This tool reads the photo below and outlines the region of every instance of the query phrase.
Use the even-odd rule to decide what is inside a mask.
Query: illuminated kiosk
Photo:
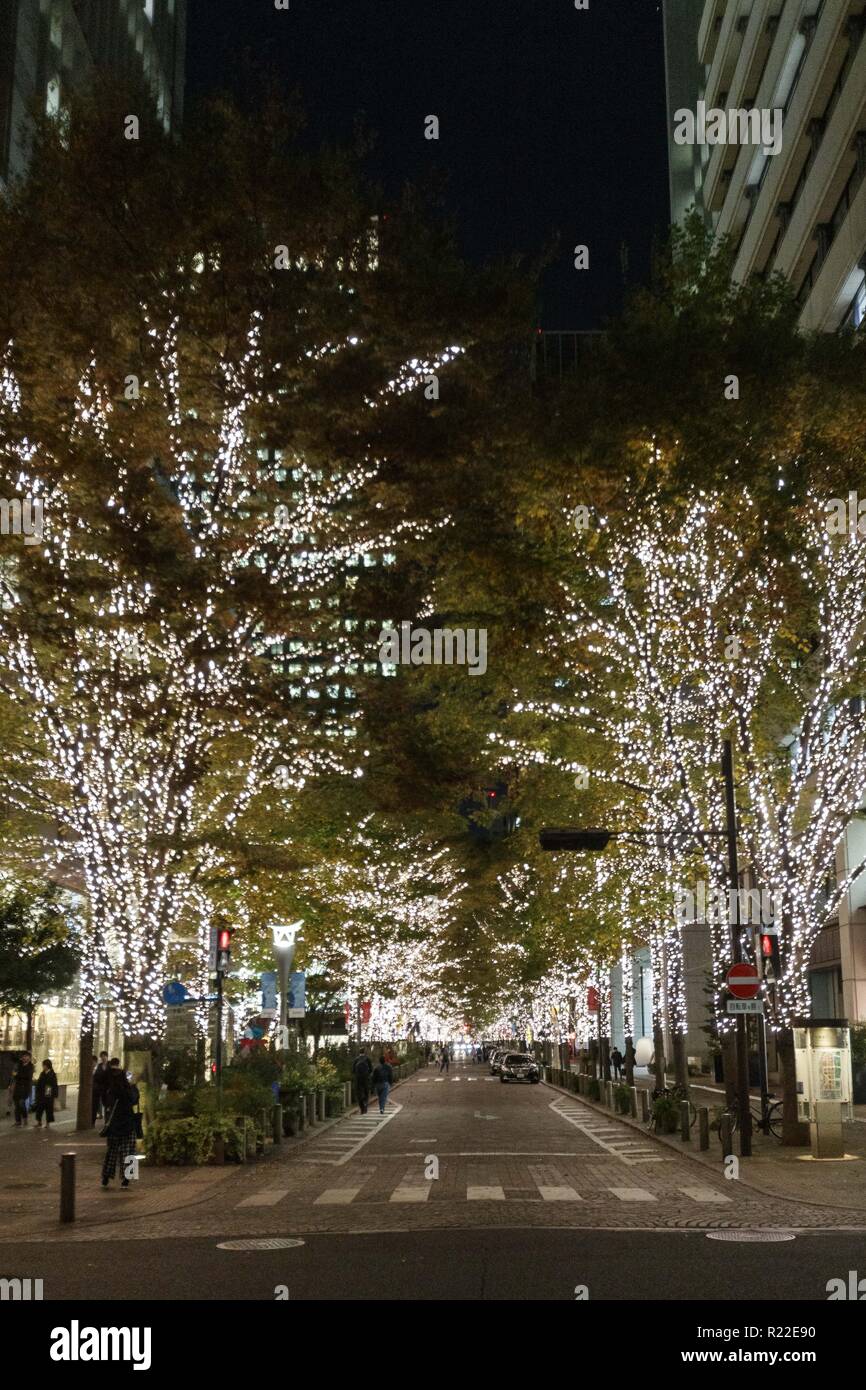
[[[798,1118],[809,1124],[812,1158],[841,1158],[844,1154],[842,1125],[844,1120],[853,1120],[853,1092],[849,1026],[847,1020],[802,1018],[793,1020],[797,1086]]]

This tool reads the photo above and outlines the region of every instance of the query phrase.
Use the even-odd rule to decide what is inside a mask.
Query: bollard
[[[311,1127],[316,1124],[315,1103],[315,1093],[308,1093],[306,1096],[306,1104],[307,1118],[308,1122]]]
[[[680,1123],[681,1140],[686,1143],[690,1142],[690,1109],[688,1101],[680,1101]]]
[[[648,1123],[650,1114],[649,1105],[649,1097],[646,1089],[640,1088],[638,1092],[638,1100],[641,1122]]]
[[[215,1165],[223,1166],[225,1162],[224,1143],[224,1139],[221,1132],[215,1132],[213,1144],[213,1160]]]
[[[707,1151],[709,1148],[709,1113],[707,1107],[699,1107],[698,1112],[699,1146],[700,1151]]]
[[[637,1098],[637,1089],[634,1085],[629,1088],[629,1104],[631,1117],[636,1119],[638,1111]]]
[[[72,1152],[61,1156],[60,1163],[60,1221],[64,1223],[75,1221],[75,1204],[76,1154]]]
[[[324,1090],[320,1090],[317,1094],[320,1121],[324,1121],[326,1118],[326,1095]]]
[[[724,1112],[721,1117],[720,1122],[720,1136],[722,1145],[723,1155],[726,1158],[732,1153],[732,1124],[730,1112]]]
[[[281,1104],[277,1103],[272,1108],[272,1136],[274,1144],[281,1144],[283,1136],[283,1108]]]

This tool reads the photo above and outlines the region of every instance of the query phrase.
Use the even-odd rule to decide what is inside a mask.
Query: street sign
[[[762,999],[738,999],[734,998],[727,1001],[727,1014],[743,1014],[762,1015],[764,1011],[764,1004]]]
[[[756,967],[749,962],[742,962],[731,967],[727,973],[726,981],[729,992],[737,999],[754,999],[760,990],[760,979]]]
[[[181,1005],[189,1000],[189,995],[186,988],[182,983],[175,981],[167,984],[163,990],[163,1001],[168,1005],[172,1006]]]

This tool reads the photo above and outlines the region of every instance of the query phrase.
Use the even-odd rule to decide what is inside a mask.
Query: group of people
[[[378,1062],[374,1067],[366,1049],[362,1047],[353,1064],[353,1074],[359,1107],[362,1114],[367,1114],[371,1090],[375,1090],[379,1105],[379,1114],[384,1114],[388,1097],[394,1078],[392,1061],[388,1060],[390,1056],[395,1064],[397,1059],[389,1047],[380,1054]]]
[[[9,1084],[7,1114],[14,1110],[14,1120],[16,1127],[28,1127],[31,1108],[35,1117],[35,1127],[41,1128],[44,1120],[46,1128],[54,1122],[54,1105],[59,1093],[57,1077],[51,1059],[45,1059],[35,1082],[35,1104],[34,1099],[34,1066],[30,1052],[23,1052],[20,1057]]]

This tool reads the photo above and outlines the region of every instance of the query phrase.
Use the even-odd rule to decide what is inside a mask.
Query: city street
[[[161,1199],[171,1210],[154,1211],[153,1172],[144,1166],[129,1192],[95,1190],[96,1166],[103,1146],[89,1136],[80,1150],[79,1220],[68,1232],[58,1227],[53,1211],[29,1210],[27,1238],[0,1243],[2,1272],[43,1279],[46,1300],[107,1298],[118,1295],[118,1246],[123,1246],[123,1298],[271,1299],[282,1285],[290,1298],[376,1299],[383,1294],[395,1299],[732,1299],[827,1300],[827,1281],[865,1263],[866,1223],[847,1211],[767,1197],[675,1153],[651,1137],[547,1085],[504,1085],[482,1065],[455,1065],[443,1076],[431,1066],[397,1088],[384,1116],[353,1114],[312,1134],[302,1145],[273,1150],[259,1165],[197,1172],[197,1192]],[[225,1249],[225,1242],[287,1242],[283,1248]],[[20,1135],[15,1143],[40,1142],[36,1136]]]

